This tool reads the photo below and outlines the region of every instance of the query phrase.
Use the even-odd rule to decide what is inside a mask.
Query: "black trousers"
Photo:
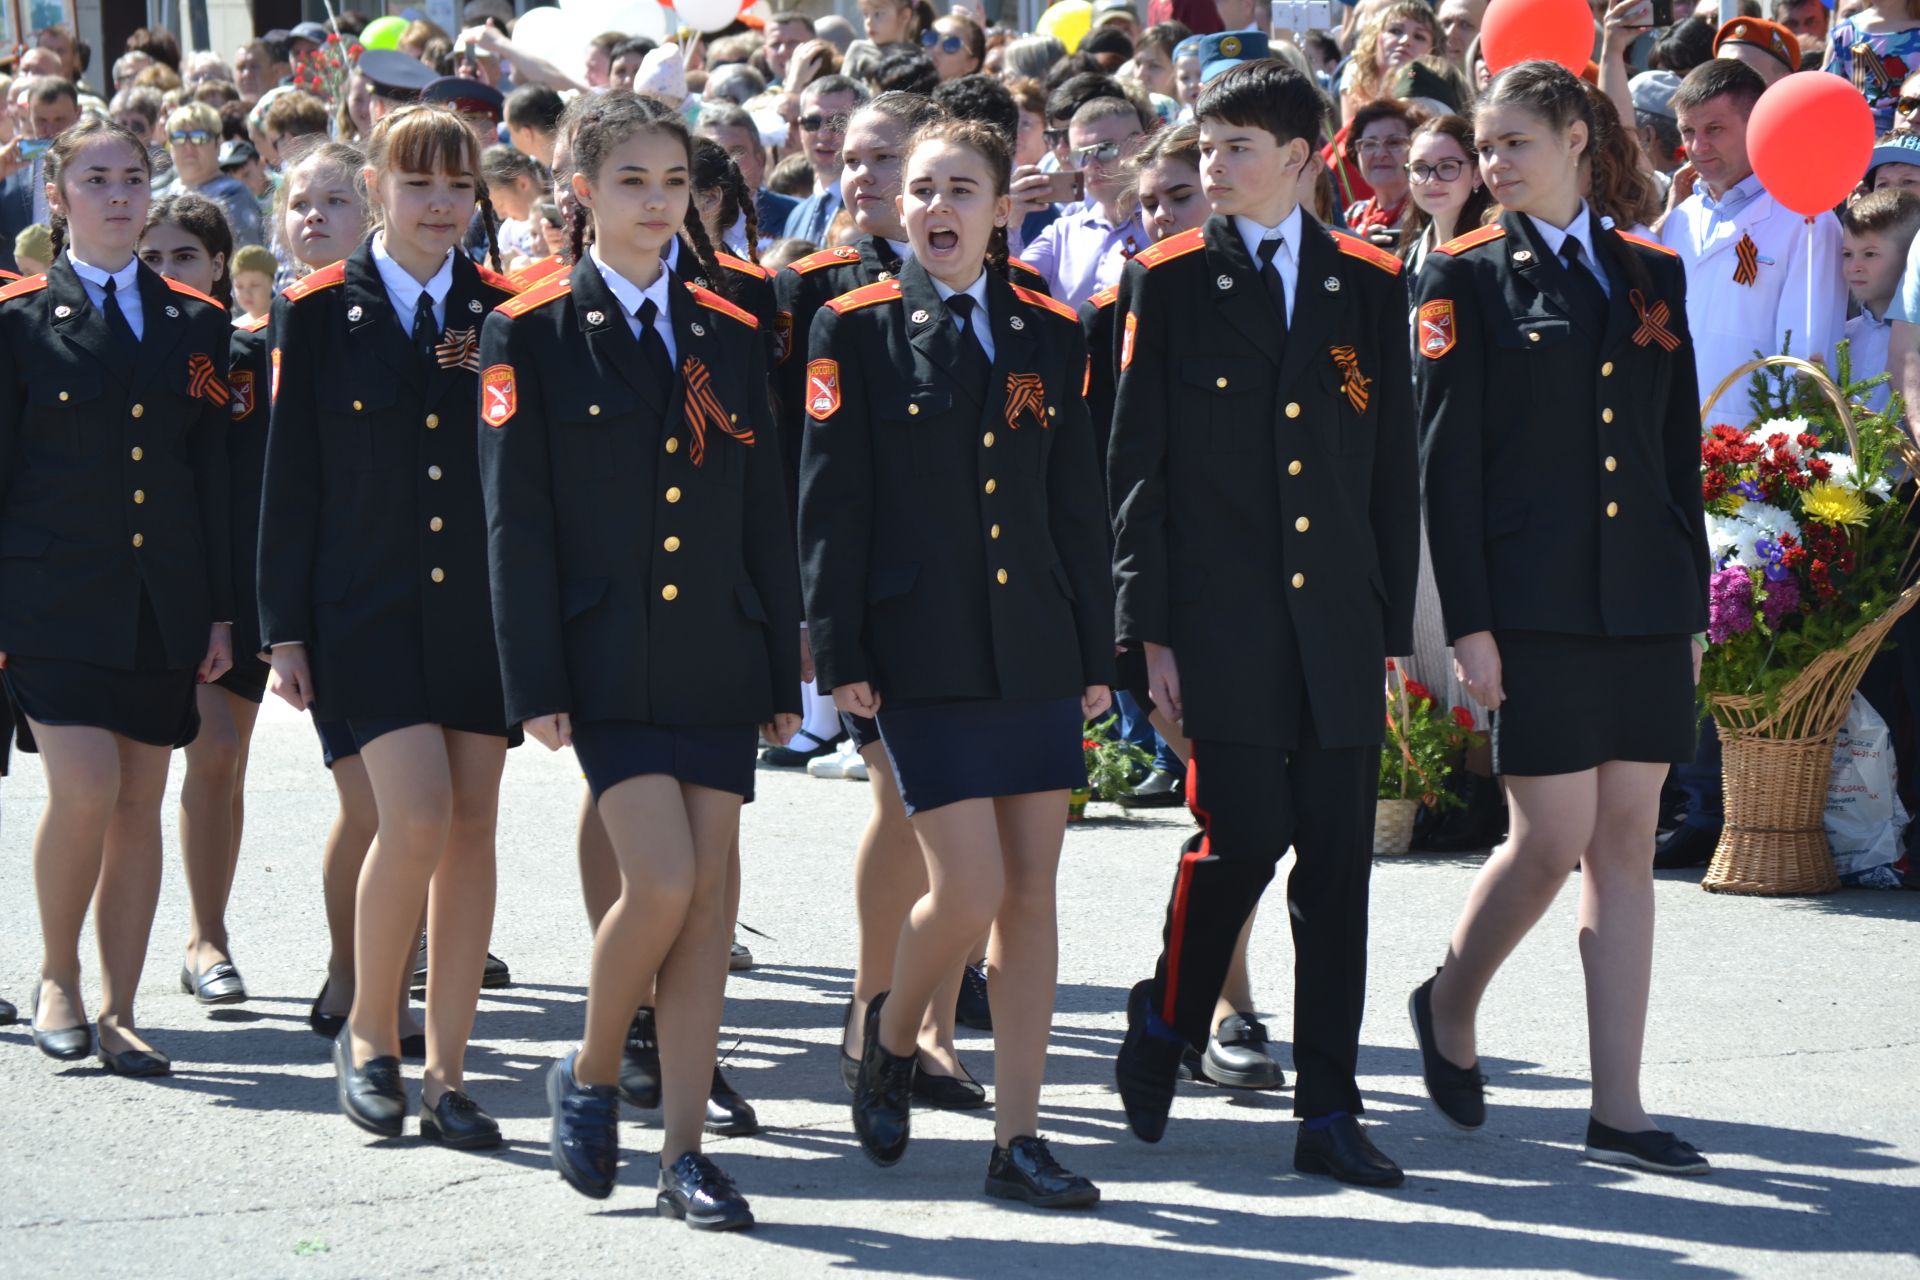
[[[1295,1113],[1303,1118],[1364,1110],[1355,1078],[1366,985],[1368,902],[1380,747],[1288,748],[1195,740],[1187,768],[1188,803],[1203,829],[1185,843],[1172,894],[1153,994],[1159,1016],[1197,1049],[1205,1048],[1238,935],[1289,846],[1298,856],[1286,888],[1296,957],[1294,1012]]]

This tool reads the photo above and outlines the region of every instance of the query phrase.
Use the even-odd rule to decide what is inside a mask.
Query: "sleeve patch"
[[[808,415],[818,421],[824,421],[833,416],[842,405],[838,361],[833,359],[816,359],[809,362],[807,369],[806,403]]]
[[[1423,303],[1418,310],[1418,330],[1419,348],[1423,356],[1437,360],[1448,354],[1455,346],[1457,339],[1454,304],[1451,300],[1440,299]]]
[[[1140,327],[1140,317],[1129,311],[1127,315],[1126,331],[1120,335],[1120,370],[1124,373],[1133,362],[1133,332]]]
[[[513,366],[505,364],[496,364],[485,369],[481,378],[482,401],[482,417],[491,427],[500,428],[507,424],[517,410],[517,386]]]
[[[277,399],[280,379],[282,354],[281,349],[276,346],[270,352],[270,399]]]

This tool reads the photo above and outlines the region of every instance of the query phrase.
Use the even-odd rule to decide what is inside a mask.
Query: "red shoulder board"
[[[290,301],[299,301],[310,294],[329,287],[341,284],[344,280],[345,259],[319,270],[283,289],[283,296]]]
[[[1044,292],[1046,287],[1044,274],[1038,269],[1018,258],[1009,258],[1008,263],[1010,269],[1023,273],[1039,288]]]
[[[1398,275],[1402,266],[1401,260],[1391,252],[1347,233],[1333,232],[1336,246],[1343,254],[1365,261],[1391,274]]]
[[[0,289],[0,301],[30,294],[45,289],[48,283],[47,278],[44,274],[23,278],[15,278],[13,282]]]
[[[1504,237],[1505,231],[1501,225],[1494,223],[1457,237],[1438,247],[1435,252],[1453,256],[1482,244]]]
[[[859,261],[860,256],[858,248],[853,246],[841,246],[834,248],[818,251],[790,264],[789,269],[803,275],[833,266],[843,265]]]
[[[564,274],[569,266],[562,257],[554,255],[529,265],[508,277],[509,286],[517,293],[526,291],[558,274]]]
[[[711,310],[730,316],[752,329],[757,329],[759,324],[757,317],[727,300],[718,294],[688,281],[686,287],[695,301]]]
[[[510,277],[494,271],[482,264],[476,264],[476,268],[482,281],[490,286],[503,291],[512,293],[519,291]]]
[[[1135,256],[1134,260],[1149,269],[1203,248],[1204,242],[1203,229],[1196,228],[1150,245]]]
[[[9,283],[19,280],[23,278],[20,274],[2,269],[0,269],[0,284]]]
[[[1630,232],[1621,231],[1617,233],[1621,238],[1639,246],[1656,251],[1671,257],[1679,257],[1677,251],[1658,241]]]
[[[838,315],[882,302],[897,299],[901,296],[901,286],[897,279],[874,283],[855,290],[829,301],[826,305]]]
[[[724,267],[761,279],[767,279],[771,274],[764,268],[747,260],[725,253],[718,253],[715,258]]]
[[[223,310],[228,309],[216,299],[191,287],[169,277],[162,277],[173,292],[192,297],[208,303]]]
[[[572,281],[564,278],[545,282],[528,289],[499,306],[496,311],[511,318],[517,318],[538,307],[570,293]]]
[[[1051,312],[1077,324],[1078,320],[1078,313],[1058,300],[1018,285],[1013,285],[1013,291],[1017,297],[1031,305]]]
[[[238,327],[244,331],[251,333],[259,332],[267,327],[270,322],[270,316],[261,316],[250,320]]]
[[[1114,304],[1117,300],[1119,292],[1119,285],[1112,285],[1098,291],[1089,297],[1088,302],[1097,310],[1103,309]]]

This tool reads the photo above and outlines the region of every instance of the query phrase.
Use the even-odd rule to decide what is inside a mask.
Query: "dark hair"
[[[1590,164],[1589,203],[1597,213],[1610,218],[1619,229],[1651,224],[1660,214],[1663,200],[1644,165],[1644,159],[1636,137],[1624,127],[1613,101],[1598,87],[1583,80],[1579,82],[1591,102],[1594,137],[1585,154]]]
[[[660,46],[657,42],[645,36],[633,36],[614,46],[610,53],[610,61],[617,61],[621,58],[636,53],[643,58]]]
[[[1146,28],[1135,42],[1133,48],[1135,54],[1151,49],[1163,51],[1171,61],[1173,49],[1182,41],[1190,37],[1192,33],[1186,25],[1177,21],[1168,21],[1155,24]]]
[[[1470,170],[1476,167],[1476,148],[1471,122],[1460,115],[1448,114],[1428,118],[1413,130],[1412,143],[1427,135],[1441,135],[1453,140],[1461,149]],[[1456,236],[1481,225],[1494,203],[1490,191],[1483,182],[1470,190],[1459,211],[1454,230]],[[1416,245],[1431,223],[1431,217],[1415,202],[1410,201],[1405,222],[1397,249],[1403,257]]]
[[[1217,75],[1202,88],[1192,115],[1197,122],[1212,120],[1244,127],[1259,128],[1273,135],[1283,145],[1300,138],[1311,146],[1321,131],[1325,101],[1311,79],[1288,63],[1273,58],[1244,61]]]
[[[902,128],[903,146],[921,129],[953,113],[945,112],[936,99],[927,95],[902,92],[887,92],[851,112],[848,118],[849,126],[855,117],[870,113],[881,115]]]
[[[833,74],[810,81],[801,92],[802,99],[810,97],[816,102],[821,98],[843,94],[852,94],[856,100],[856,106],[865,104],[872,95],[864,84],[845,75]]]
[[[1095,29],[1082,40],[1079,50],[1096,55],[1111,54],[1119,57],[1123,62],[1133,56],[1136,47],[1133,41],[1115,25],[1109,25]]]
[[[57,77],[39,77],[31,83],[30,100],[33,105],[46,106],[62,98],[71,99],[78,107],[79,89],[72,81]]]
[[[248,117],[250,111],[245,103],[237,101],[229,101],[218,108],[221,121],[221,140],[248,140],[250,136]]]
[[[1684,77],[1695,68],[1715,59],[1713,48],[1717,32],[1717,24],[1694,15],[1670,27],[1655,43],[1648,60],[1649,69],[1667,70]]]
[[[1591,158],[1599,139],[1592,101],[1583,82],[1559,64],[1543,60],[1530,60],[1513,65],[1498,74],[1476,104],[1477,111],[1499,106],[1516,106],[1539,118],[1556,132],[1565,133],[1576,120],[1585,126],[1588,138],[1582,157]]]
[[[1355,110],[1349,122],[1343,153],[1348,162],[1358,166],[1358,144],[1367,128],[1383,120],[1398,120],[1410,131],[1426,118],[1426,113],[1408,102],[1394,97],[1381,97],[1367,102]]]
[[[718,192],[721,198],[718,220],[720,227],[730,227],[744,216],[747,256],[757,263],[759,231],[754,193],[748,186],[737,164],[719,143],[707,137],[694,137],[692,145],[692,181],[695,192]]]
[[[476,184],[475,200],[480,211],[493,270],[499,271],[498,220],[489,197],[482,169],[479,143],[463,118],[448,106],[416,103],[403,106],[376,121],[366,147],[367,163],[377,172],[443,173],[472,178]]]
[[[882,56],[869,75],[868,82],[874,92],[904,91],[923,94],[930,93],[939,83],[938,73],[931,60],[919,48],[905,45],[890,45],[882,52]]]
[[[1044,81],[1050,92],[1060,87],[1076,77],[1083,75],[1108,75],[1108,69],[1099,59],[1083,50],[1077,50],[1072,54],[1059,58],[1047,70]]]
[[[1857,236],[1883,232],[1892,232],[1900,242],[1902,251],[1920,229],[1920,196],[1909,190],[1899,189],[1882,189],[1870,193],[1842,207],[1838,213],[1844,234]]]
[[[961,35],[966,49],[976,62],[976,73],[984,64],[987,51],[987,39],[985,30],[978,21],[965,11],[955,10],[940,16],[954,21],[961,29]]]
[[[1045,120],[1049,122],[1056,120],[1069,121],[1086,102],[1102,97],[1127,98],[1124,90],[1114,78],[1101,72],[1083,72],[1074,75],[1061,82],[1049,92],[1044,113]]]
[[[100,137],[119,140],[131,148],[150,177],[152,170],[151,158],[147,147],[131,131],[107,118],[89,114],[61,133],[52,141],[46,154],[45,170],[48,181],[59,188],[65,168],[86,143]],[[49,210],[49,219],[52,244],[49,260],[58,258],[66,242],[67,220],[63,214]]]
[[[1767,87],[1759,74],[1745,64],[1729,58],[1712,58],[1686,74],[1672,100],[1676,115],[1683,109],[1698,109],[1719,98],[1728,97],[1742,117],[1748,115]]]
[[[1019,125],[1019,107],[1012,91],[998,79],[981,73],[974,73],[940,84],[931,95],[931,103],[954,118],[975,120],[1001,130],[1011,141],[1017,137]]]
[[[1012,166],[1012,141],[999,130],[983,122],[948,118],[935,121],[917,130],[904,149],[903,169],[917,150],[926,145],[945,142],[972,150],[984,160],[989,168],[996,197],[1007,195],[1010,186]],[[1003,226],[994,229],[990,237],[987,252],[987,265],[1003,280],[1008,279],[1010,253],[1007,229]]]
[[[125,52],[141,52],[177,72],[180,66],[181,54],[179,43],[172,33],[164,27],[142,27],[135,30],[126,40]]]
[[[784,157],[772,165],[767,174],[766,181],[767,190],[794,198],[803,198],[812,193],[814,177],[809,159],[806,155],[797,153]]]
[[[510,128],[532,128],[541,132],[555,132],[566,104],[557,91],[547,85],[529,84],[514,89],[504,100],[503,117]]]
[[[611,55],[611,51],[628,38],[625,33],[617,31],[605,31],[595,36],[588,42],[590,48]]]
[[[481,155],[480,171],[483,181],[489,186],[508,186],[521,177],[529,178],[538,188],[550,185],[551,179],[544,166],[536,159],[510,146],[497,144],[485,149]]]
[[[232,232],[223,209],[212,200],[194,193],[182,192],[160,198],[150,203],[142,233],[159,225],[176,226],[198,240],[208,256],[221,256],[225,264],[219,278],[214,281],[212,296],[231,311],[233,301],[231,264],[234,252]]]
[[[572,136],[573,170],[595,183],[611,152],[630,138],[643,133],[664,133],[678,140],[686,150],[690,172],[696,162],[694,140],[677,106],[617,88],[603,93],[577,117]],[[694,253],[702,273],[719,293],[728,293],[729,285],[695,204],[690,198],[681,233]],[[587,227],[591,215],[584,202],[576,203],[571,239],[573,261],[580,261],[585,248]]]

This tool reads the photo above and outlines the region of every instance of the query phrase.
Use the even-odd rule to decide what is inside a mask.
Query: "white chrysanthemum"
[[[1850,454],[1834,452],[1822,452],[1813,456],[1828,463],[1831,468],[1830,481],[1841,486],[1865,491],[1883,500],[1891,495],[1891,481],[1884,474],[1870,483],[1862,486],[1855,461]]]
[[[1715,565],[1720,565],[1729,557],[1735,555],[1743,543],[1750,547],[1755,537],[1755,531],[1738,517],[1722,516],[1709,511],[1706,516],[1706,529],[1710,555]]]
[[[1749,502],[1742,508],[1741,518],[1755,528],[1763,535],[1777,540],[1782,534],[1790,534],[1799,540],[1802,528],[1788,511],[1767,503]]]
[[[1767,419],[1748,431],[1751,442],[1765,446],[1774,435],[1782,433],[1785,437],[1784,446],[1789,456],[1799,458],[1804,451],[1797,440],[1798,435],[1812,433],[1812,427],[1803,417]]]

